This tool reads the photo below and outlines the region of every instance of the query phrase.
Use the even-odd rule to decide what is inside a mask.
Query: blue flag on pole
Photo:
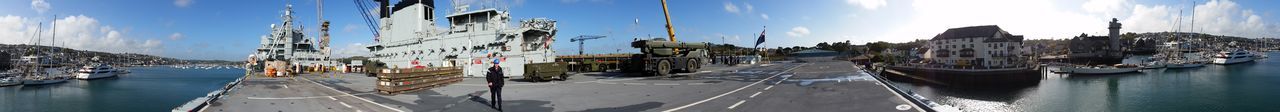
[[[755,47],[757,47],[764,42],[765,42],[765,30],[762,30],[762,31],[759,36],[755,45]]]

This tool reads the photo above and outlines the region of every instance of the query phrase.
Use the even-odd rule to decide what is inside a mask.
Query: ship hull
[[[1254,58],[1234,58],[1230,59],[1224,58],[1215,58],[1213,61],[1214,64],[1226,65],[1229,64],[1235,64],[1248,62],[1252,62]]]
[[[118,73],[119,72],[109,72],[105,73],[76,73],[75,77],[76,79],[87,80],[98,79],[105,78],[116,77]]]
[[[1171,69],[1184,68],[1191,68],[1202,67],[1206,64],[1200,63],[1191,63],[1189,64],[1167,64],[1166,67]]]
[[[889,75],[893,79],[920,79],[936,81],[943,84],[948,85],[1020,85],[1037,84],[1041,78],[1041,72],[1030,67],[1013,69],[989,70],[971,70],[949,69],[940,69],[917,67],[893,66],[888,68],[905,73],[903,76]]]
[[[23,85],[43,85],[56,84],[66,82],[66,79],[51,79],[47,80],[25,80],[23,81]]]

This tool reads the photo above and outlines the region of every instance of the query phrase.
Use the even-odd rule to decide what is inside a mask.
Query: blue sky
[[[1190,18],[1196,18],[1197,32],[1234,36],[1275,38],[1280,29],[1276,15],[1280,1],[1262,0],[1229,1],[1181,0],[1160,1],[1140,0],[848,0],[670,0],[669,5],[678,40],[719,43],[724,42],[750,47],[758,33],[767,28],[767,47],[790,46],[811,46],[819,42],[850,41],[856,43],[879,41],[901,42],[929,38],[947,28],[995,24],[1014,34],[1026,35],[1030,38],[1065,38],[1083,33],[1104,35],[1106,22],[1117,17],[1125,26],[1125,32],[1145,32],[1170,31],[1182,24],[1182,31],[1191,30]],[[314,34],[317,29],[315,0],[121,0],[109,1],[87,0],[0,0],[0,40],[5,44],[30,44],[39,23],[44,22],[42,39],[48,39],[49,22],[57,14],[59,46],[98,51],[139,53],[186,59],[242,60],[255,49],[260,37],[267,34],[270,24],[278,24],[280,14],[286,4],[292,4],[299,20],[307,29],[307,34]],[[662,11],[658,0],[505,0],[501,3],[508,8],[515,20],[542,17],[558,20],[560,31],[554,48],[562,54],[577,54],[577,43],[568,42],[569,38],[585,34],[610,36],[604,39],[591,40],[585,45],[588,53],[635,52],[632,48],[622,45],[634,38],[665,37]],[[332,21],[331,33],[336,57],[367,55],[362,47],[372,43],[372,36],[364,25],[352,0],[325,0],[324,5],[325,19]],[[438,8],[447,9],[451,6],[449,0],[436,0]],[[1191,15],[1191,6],[1196,6],[1196,16]],[[437,14],[446,14],[446,10],[437,10]]]

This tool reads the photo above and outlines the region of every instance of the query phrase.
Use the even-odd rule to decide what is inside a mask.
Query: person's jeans
[[[501,101],[502,101],[501,92],[501,87],[491,86],[493,87],[490,87],[491,100],[490,103],[492,107],[500,111],[502,110]]]

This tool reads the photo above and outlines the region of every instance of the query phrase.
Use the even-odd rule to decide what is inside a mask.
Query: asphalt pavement
[[[505,111],[536,112],[587,111],[591,112],[674,111],[678,112],[691,111],[777,112],[782,111],[865,111],[882,112],[905,111],[922,111],[902,97],[887,89],[882,83],[853,67],[854,63],[832,60],[828,58],[805,58],[802,62],[781,61],[762,64],[750,64],[734,66],[710,65],[695,73],[680,73],[673,77],[640,76],[636,74],[609,72],[578,73],[567,80],[559,81],[535,82],[521,79],[517,77],[509,78],[504,90],[503,106]],[[496,111],[490,107],[488,89],[482,78],[466,78],[460,83],[433,89],[394,95],[376,94],[373,89],[375,78],[357,74],[310,74],[295,78],[250,78],[236,90],[231,91],[232,95],[226,100],[220,100],[218,105],[210,106],[206,111],[370,111],[461,112]]]

